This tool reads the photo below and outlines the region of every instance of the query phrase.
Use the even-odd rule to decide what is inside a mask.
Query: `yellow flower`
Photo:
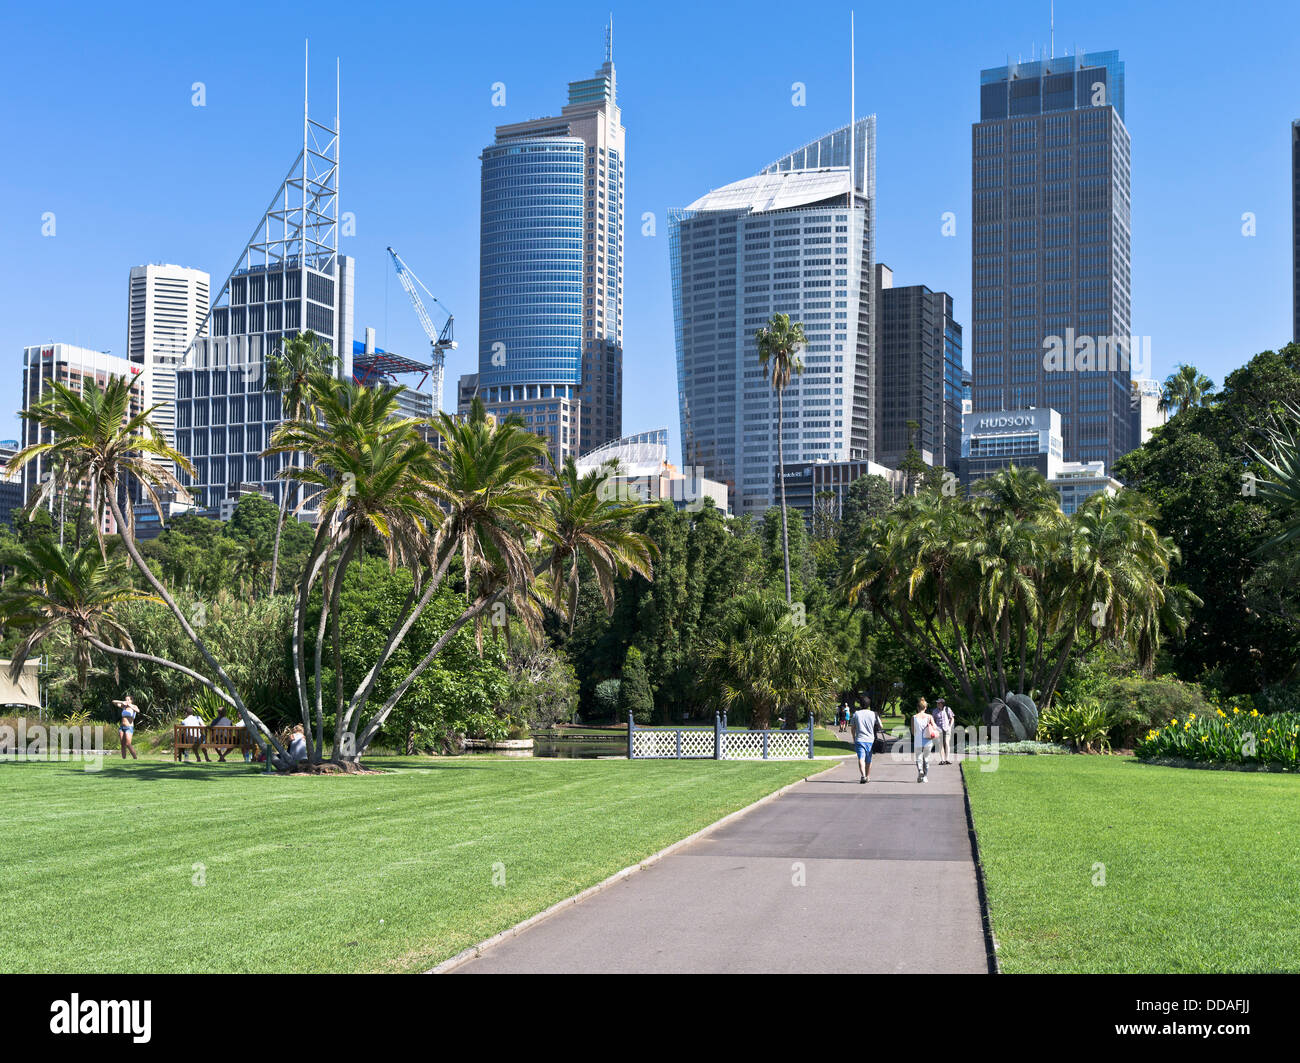
[[[1207,740],[1207,736],[1201,736],[1200,741],[1204,744]]]
[[[1252,708],[1250,715],[1253,717],[1257,717],[1260,715],[1256,709]]]
[[[1196,714],[1194,713],[1190,713],[1189,716],[1189,720],[1195,720],[1196,718]]]
[[[1234,705],[1233,710],[1232,710],[1234,714],[1238,714],[1240,713],[1240,709]]]
[[[1170,721],[1170,726],[1175,726],[1178,722],[1177,718],[1175,718]]]
[[[1216,709],[1217,716],[1226,718],[1226,713],[1224,713],[1222,709]]]

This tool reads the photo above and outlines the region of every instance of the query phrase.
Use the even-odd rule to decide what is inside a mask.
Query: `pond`
[[[567,734],[563,732],[539,732],[534,735],[533,755],[537,757],[560,758],[626,757],[627,745],[626,735],[614,733],[598,734]]]

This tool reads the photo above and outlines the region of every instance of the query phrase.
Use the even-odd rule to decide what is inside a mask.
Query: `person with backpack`
[[[861,785],[869,782],[873,745],[876,739],[876,731],[883,728],[876,713],[868,707],[859,707],[851,716],[850,726],[859,768]]]
[[[917,783],[928,782],[929,759],[939,732],[934,719],[929,711],[926,699],[922,698],[918,700],[918,711],[912,716],[913,738],[918,774]]]

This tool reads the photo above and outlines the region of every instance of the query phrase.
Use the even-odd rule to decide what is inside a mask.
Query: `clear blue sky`
[[[206,269],[219,285],[301,145],[302,39],[310,35],[316,117],[332,116],[334,57],[341,59],[343,92],[341,209],[355,213],[357,230],[341,247],[357,259],[356,328],[376,326],[381,346],[421,358],[428,347],[384,252],[390,243],[456,316],[461,349],[448,361],[449,384],[477,364],[478,154],[498,124],[559,112],[568,81],[588,76],[601,64],[607,4],[343,4],[322,0],[309,27],[298,5],[26,4],[5,13],[0,50],[0,436],[17,436],[22,346],[57,340],[125,353],[127,272],[132,265],[162,260]],[[1127,67],[1127,120],[1133,139],[1133,330],[1151,336],[1156,376],[1191,361],[1217,381],[1258,351],[1285,343],[1291,327],[1289,122],[1300,115],[1300,18],[1293,0],[1224,7],[1208,2],[1097,4],[1058,0],[1056,51],[1119,49]],[[615,6],[615,57],[627,144],[624,428],[628,433],[668,424],[677,450],[678,423],[666,213],[848,121],[848,3],[665,3]],[[858,5],[858,112],[878,115],[878,248],[899,284],[922,283],[954,294],[958,320],[969,323],[970,124],[977,118],[979,69],[1029,55],[1048,38],[1048,1]],[[958,237],[941,237],[941,215],[957,214]],[[791,106],[791,84],[807,84],[807,106]],[[507,107],[491,107],[492,84],[507,85]],[[657,236],[640,235],[645,211],[657,215]],[[195,81],[206,84],[206,107],[190,105]],[[45,211],[56,213],[56,236],[40,235]],[[1241,215],[1255,213],[1257,236],[1243,237]]]

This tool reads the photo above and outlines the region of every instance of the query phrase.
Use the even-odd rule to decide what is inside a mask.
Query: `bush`
[[[621,686],[621,681],[617,679],[606,679],[597,684],[594,691],[594,697],[595,709],[598,719],[616,720],[618,716]]]
[[[624,664],[624,672],[619,692],[619,701],[618,706],[620,719],[626,719],[630,712],[635,723],[639,725],[646,725],[651,722],[654,708],[654,698],[649,682],[642,654],[636,647],[631,647],[627,652]]]
[[[1195,714],[1170,720],[1164,727],[1150,729],[1136,748],[1136,755],[1143,760],[1172,759],[1236,765],[1270,765],[1293,771],[1300,765],[1300,712],[1293,712],[1263,715],[1255,709],[1245,712],[1238,706],[1230,706],[1227,711],[1221,706],[1209,714]]]
[[[1112,721],[1111,739],[1121,748],[1132,748],[1150,729],[1163,727],[1174,718],[1185,719],[1194,714],[1199,717],[1212,713],[1214,708],[1198,685],[1181,681],[1171,676],[1148,679],[1134,676],[1112,680],[1096,698],[1110,714]]]
[[[1069,743],[1077,752],[1097,752],[1111,749],[1110,734],[1116,720],[1111,712],[1094,698],[1081,698],[1071,704],[1054,703],[1041,713],[1039,723],[1039,737],[1046,737],[1049,741]]]

